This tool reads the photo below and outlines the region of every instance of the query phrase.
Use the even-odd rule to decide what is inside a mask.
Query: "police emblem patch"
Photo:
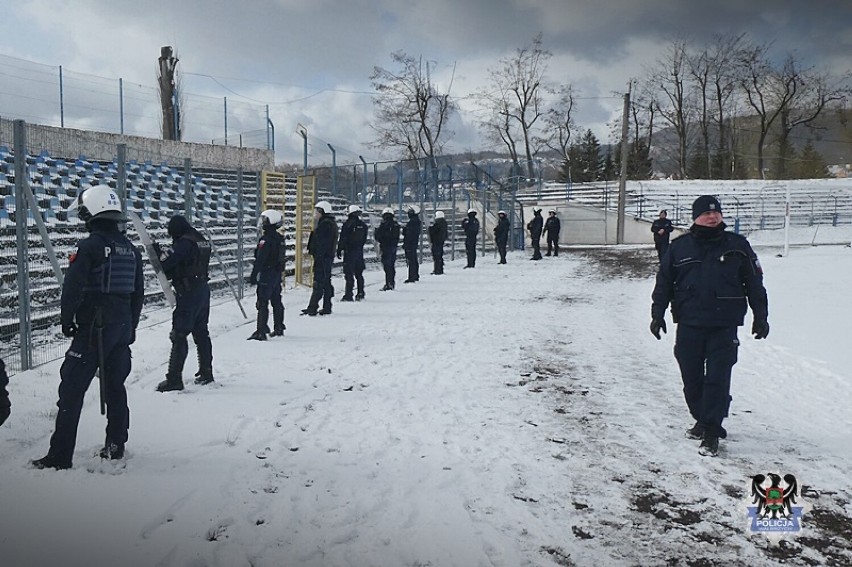
[[[795,476],[791,474],[782,475],[773,473],[755,475],[751,478],[749,490],[749,503],[747,507],[749,520],[749,533],[763,533],[772,539],[780,539],[786,536],[792,536],[799,535],[802,530],[801,520],[804,513],[809,506],[803,502],[799,484]]]

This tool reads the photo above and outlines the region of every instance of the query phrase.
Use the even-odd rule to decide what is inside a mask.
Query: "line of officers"
[[[141,253],[125,234],[126,219],[118,195],[107,185],[94,185],[81,191],[69,209],[74,209],[89,233],[70,257],[61,292],[60,322],[62,335],[72,339],[61,368],[55,424],[47,455],[30,463],[35,469],[71,469],[84,397],[95,375],[99,374],[102,407],[107,419],[105,444],[97,454],[108,461],[124,459],[130,424],[130,413],[124,384],[131,370],[131,354],[145,296]],[[208,329],[210,308],[209,265],[211,254],[210,242],[181,215],[172,215],[166,227],[172,242],[164,247],[153,243],[155,257],[174,290],[177,303],[172,313],[171,344],[165,379],[156,386],[159,393],[184,390],[183,371],[188,352],[188,336],[193,336],[199,362],[194,382],[202,386],[214,383],[212,345]],[[328,315],[332,312],[331,268],[335,257],[342,260],[346,286],[342,301],[364,300],[364,247],[369,232],[358,205],[351,205],[339,234],[331,204],[322,200],[315,205],[316,224],[306,247],[314,259],[313,290],[303,316]],[[268,210],[261,214],[258,223],[261,232],[254,254],[255,262],[248,282],[257,287],[257,328],[248,339],[259,340],[282,335],[285,329],[281,287],[285,261],[285,247],[279,230],[284,220],[280,211]],[[390,207],[383,210],[381,222],[374,232],[386,277],[382,291],[394,290],[397,249],[401,233],[408,269],[407,284],[419,281],[418,249],[422,226],[417,206],[408,207],[408,223],[402,228]],[[439,210],[428,229],[435,275],[444,274],[443,248],[449,232],[443,212]],[[477,237],[481,227],[472,208],[462,222],[468,269],[475,266]],[[505,264],[510,225],[505,211],[498,211],[498,223],[493,229],[501,264]],[[0,359],[0,426],[9,417],[11,406],[6,388],[9,379]],[[541,209],[537,209],[529,226],[535,252],[539,251]],[[270,307],[273,319],[271,330],[268,323]],[[558,241],[558,224],[552,239]]]

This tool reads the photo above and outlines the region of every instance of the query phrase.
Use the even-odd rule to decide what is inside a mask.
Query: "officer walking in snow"
[[[533,207],[533,217],[527,224],[527,228],[530,233],[532,248],[533,246],[533,255],[531,260],[541,260],[542,258],[540,247],[540,239],[542,234],[543,224],[540,207]]]
[[[9,380],[4,361],[0,358],[0,427],[7,420],[10,415],[11,410],[11,406],[8,392],[5,388],[8,386]]]
[[[165,380],[159,383],[156,389],[160,392],[184,390],[182,374],[188,351],[187,337],[191,334],[197,350],[198,368],[195,383],[203,386],[214,381],[212,363],[212,343],[209,335],[208,324],[210,308],[209,269],[211,250],[210,243],[193,227],[183,215],[174,215],[167,224],[167,230],[173,241],[170,247],[163,249],[157,247],[163,271],[175,290],[176,304],[172,317],[172,330],[170,336],[172,343]]]
[[[315,207],[316,226],[310,235],[308,243],[308,252],[314,257],[313,276],[313,289],[307,308],[302,311],[303,315],[313,316],[320,315],[330,315],[332,311],[332,301],[334,294],[334,290],[331,280],[333,263],[337,245],[338,229],[331,205],[328,201],[318,201]],[[322,299],[322,310],[319,306]]]
[[[546,256],[551,256],[551,252],[553,252],[553,256],[558,256],[559,248],[559,235],[561,226],[559,218],[557,216],[557,211],[552,208],[549,212],[549,216],[544,225],[544,232],[546,236],[547,248]]]
[[[691,207],[694,223],[686,234],[674,239],[660,264],[652,297],[652,321],[650,327],[652,334],[659,340],[661,331],[666,333],[665,312],[670,304],[673,322],[678,323],[674,351],[681,373],[686,404],[696,424],[685,433],[689,438],[702,440],[698,451],[703,455],[715,457],[718,453],[719,439],[727,436],[722,424],[729,411],[731,372],[737,358],[738,346],[737,327],[742,326],[747,309],[751,306],[753,317],[752,333],[756,339],[765,339],[769,334],[767,293],[763,285],[763,273],[757,257],[745,237],[726,231],[720,202],[714,196],[704,195],[697,198]]]
[[[274,337],[281,336],[286,328],[284,322],[284,307],[282,301],[282,276],[284,271],[286,250],[282,237],[278,231],[284,221],[281,211],[269,209],[261,213],[258,223],[262,233],[254,253],[254,264],[249,280],[250,285],[256,285],[257,326],[255,331],[247,340],[267,341],[267,335]],[[270,304],[272,308],[273,320],[273,327],[270,334],[268,323]]]
[[[510,224],[505,211],[501,210],[498,213],[498,222],[493,230],[496,244],[500,257],[499,264],[506,264],[507,247],[510,230]]]
[[[442,275],[444,272],[443,247],[448,235],[448,229],[446,219],[443,211],[436,211],[432,225],[428,228],[431,246],[431,250],[433,261],[433,275]]]
[[[337,247],[337,259],[343,259],[343,266],[345,282],[345,290],[341,301],[353,302],[353,292],[357,282],[357,292],[354,297],[354,301],[361,301],[365,297],[363,272],[365,268],[364,249],[368,233],[368,228],[365,222],[360,217],[362,211],[359,205],[353,204],[348,207],[348,217],[341,228],[339,241]]]
[[[383,210],[381,223],[375,230],[374,236],[380,247],[381,260],[385,275],[385,285],[381,291],[393,290],[395,286],[395,265],[400,233],[400,226],[397,222],[393,211],[389,206]]]
[[[477,252],[476,251],[477,238],[480,227],[480,223],[476,217],[477,213],[474,209],[470,208],[466,217],[462,222],[462,229],[465,236],[465,245],[467,260],[467,264],[464,269],[476,267],[475,266]]]
[[[655,246],[658,254],[658,258],[660,261],[668,248],[670,236],[674,229],[672,222],[667,218],[667,210],[661,210],[659,214],[659,218],[652,223],[651,230],[653,234]]]
[[[413,283],[419,281],[419,267],[418,250],[422,227],[422,222],[419,216],[419,208],[415,205],[410,205],[407,210],[409,221],[403,229],[403,246],[408,267],[408,277],[403,283]]]
[[[60,321],[62,333],[72,341],[60,370],[59,400],[54,430],[47,455],[31,463],[36,468],[70,469],[72,465],[78,426],[85,394],[96,372],[101,369],[107,420],[105,444],[99,455],[106,459],[123,459],[129,428],[129,411],[124,383],[131,370],[131,350],[144,301],[144,285],[141,254],[118,228],[118,223],[125,221],[118,195],[107,186],[97,185],[82,190],[75,203],[78,216],[91,234],[79,242],[76,253],[71,255],[62,288]]]

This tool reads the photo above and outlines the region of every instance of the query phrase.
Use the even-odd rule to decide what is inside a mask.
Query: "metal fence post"
[[[19,335],[21,367],[22,372],[32,367],[32,344],[30,302],[29,291],[30,287],[29,276],[29,253],[27,224],[28,210],[24,189],[25,179],[27,175],[26,164],[27,145],[26,140],[26,127],[23,120],[15,120],[13,126],[15,184],[16,208],[15,212],[17,244],[17,274],[19,321]]]
[[[192,162],[191,158],[185,158],[184,163],[184,211],[187,219],[191,218],[192,212]]]
[[[243,298],[244,290],[244,257],[243,230],[242,197],[244,188],[243,173],[243,168],[239,167],[237,170],[238,215],[237,222],[237,252],[238,258],[237,267],[238,295],[241,300]]]
[[[127,200],[126,173],[126,144],[118,144],[116,150],[117,150],[116,165],[116,192],[119,196],[121,202],[122,212],[127,210],[126,202]]]

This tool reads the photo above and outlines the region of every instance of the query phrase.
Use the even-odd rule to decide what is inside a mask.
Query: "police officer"
[[[561,225],[555,209],[550,209],[548,218],[544,224],[544,232],[546,236],[547,248],[546,256],[551,256],[551,252],[553,252],[553,256],[558,256],[559,248],[559,236]]]
[[[337,244],[338,232],[336,221],[332,213],[332,205],[326,201],[319,201],[315,207],[315,215],[317,219],[315,230],[310,235],[308,245],[308,251],[314,257],[313,276],[313,290],[307,308],[302,311],[303,315],[314,316],[318,314],[323,315],[328,315],[332,313],[332,302],[334,291],[331,281],[331,272]],[[322,309],[318,307],[321,299],[323,304]]]
[[[652,297],[652,321],[649,329],[658,340],[661,332],[666,332],[665,311],[670,304],[673,322],[678,323],[674,352],[680,368],[687,406],[696,424],[686,432],[688,437],[701,440],[699,451],[702,455],[715,456],[718,452],[719,439],[727,436],[722,424],[729,410],[731,370],[737,359],[738,346],[737,327],[742,325],[749,304],[753,314],[752,334],[758,339],[765,339],[769,332],[767,295],[763,285],[763,273],[756,254],[743,236],[725,231],[720,202],[713,195],[702,195],[695,200],[692,207],[693,224],[686,234],[674,239],[660,264]]]
[[[129,426],[129,411],[124,383],[131,370],[131,345],[134,341],[144,299],[144,285],[141,254],[118,228],[118,223],[125,220],[117,194],[106,186],[96,185],[82,190],[73,206],[91,234],[78,243],[77,251],[71,255],[62,288],[60,321],[62,334],[73,339],[60,369],[58,411],[48,453],[45,457],[31,462],[35,468],[69,469],[72,465],[78,425],[85,394],[102,361],[103,391],[107,414],[106,441],[99,455],[106,459],[121,459],[124,455]]]
[[[413,283],[419,281],[419,269],[418,250],[420,237],[422,229],[422,222],[419,216],[419,208],[415,205],[410,205],[407,210],[409,221],[403,229],[403,246],[408,267],[408,277],[403,283]]]
[[[658,255],[660,261],[668,248],[670,236],[674,229],[672,222],[667,218],[667,210],[661,210],[659,214],[659,218],[652,223],[651,230]]]
[[[467,259],[467,263],[465,269],[475,267],[477,238],[480,227],[480,223],[476,217],[477,213],[474,209],[470,208],[466,217],[462,222],[462,229],[465,236],[465,246]]]
[[[527,228],[530,234],[533,253],[531,260],[541,260],[542,258],[540,247],[540,239],[542,234],[543,224],[540,207],[533,207],[533,217],[527,224]]]
[[[382,220],[379,226],[375,229],[374,236],[375,240],[379,243],[382,266],[385,274],[385,284],[381,291],[393,290],[395,286],[395,265],[400,233],[400,227],[395,218],[394,212],[389,206],[382,211]]]
[[[357,292],[354,297],[354,301],[361,301],[365,297],[363,272],[365,268],[364,249],[368,233],[368,228],[366,224],[361,218],[361,209],[359,205],[353,204],[348,207],[348,217],[341,229],[337,249],[337,258],[343,260],[343,266],[345,282],[345,290],[341,301],[353,301],[353,292],[357,281]]]
[[[9,382],[8,375],[6,371],[4,361],[0,358],[0,427],[7,420],[10,415],[11,410],[11,406],[8,393],[6,389]]]
[[[493,230],[496,244],[500,257],[499,264],[506,264],[507,245],[510,231],[510,224],[505,211],[501,210],[498,213],[498,222]]]
[[[161,392],[183,390],[182,372],[188,351],[187,337],[191,334],[196,346],[199,369],[195,380],[195,384],[204,385],[214,382],[212,364],[212,344],[209,336],[208,325],[210,306],[210,290],[208,284],[208,275],[211,250],[209,242],[181,215],[175,215],[168,221],[167,230],[173,241],[171,246],[159,251],[160,261],[164,272],[175,290],[176,306],[172,315],[172,329],[170,336],[172,343],[168,364],[166,379],[158,384],[157,390]]]
[[[256,292],[257,324],[256,330],[247,340],[266,341],[268,333],[271,337],[282,336],[285,329],[284,320],[284,307],[282,301],[282,277],[285,266],[285,255],[286,251],[282,237],[278,231],[283,223],[283,216],[280,211],[270,209],[262,212],[258,222],[261,232],[261,236],[254,252],[254,264],[249,280],[250,285],[257,286]],[[268,323],[270,304],[273,312],[273,328],[270,335]]]
[[[431,246],[431,250],[433,261],[433,275],[440,275],[444,274],[444,267],[443,252],[444,244],[448,236],[448,229],[444,211],[436,211],[433,223],[429,228],[429,235]]]

